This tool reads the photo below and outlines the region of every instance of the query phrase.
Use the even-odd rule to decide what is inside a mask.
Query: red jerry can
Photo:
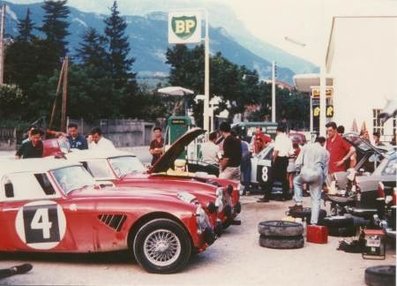
[[[328,242],[328,230],[326,226],[312,225],[307,225],[306,234],[307,242],[317,243],[322,244],[324,244]]]

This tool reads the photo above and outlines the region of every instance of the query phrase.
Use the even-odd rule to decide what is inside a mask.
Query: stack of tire
[[[263,247],[275,249],[293,249],[302,248],[304,245],[304,240],[303,233],[304,229],[302,224],[290,221],[274,220],[269,221],[263,221],[258,224],[258,231],[260,235],[259,240],[259,245]]]

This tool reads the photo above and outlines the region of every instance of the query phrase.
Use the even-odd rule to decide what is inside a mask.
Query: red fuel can
[[[315,225],[307,225],[306,231],[306,235],[307,241],[308,242],[323,244],[327,243],[328,241],[328,231],[327,227],[323,226]]]

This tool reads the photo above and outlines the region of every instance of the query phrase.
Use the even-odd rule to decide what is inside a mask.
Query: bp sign
[[[173,44],[190,43],[197,43],[201,41],[201,13],[195,11],[191,12],[169,12],[168,33],[168,39],[169,43]]]

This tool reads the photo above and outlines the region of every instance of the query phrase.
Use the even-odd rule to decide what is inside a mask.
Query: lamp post
[[[326,136],[326,130],[325,126],[326,122],[326,56],[324,55],[325,56],[320,56],[318,63],[320,67],[320,85],[319,108],[319,135],[322,136]],[[305,48],[306,44],[296,40],[294,40],[289,37],[284,37],[285,40]],[[313,122],[312,115],[313,117],[312,108],[312,98],[310,98],[310,128],[312,132],[313,126]]]
[[[276,122],[276,62],[274,61],[272,61],[272,104],[271,111],[272,109],[272,114],[271,118],[272,122]]]

